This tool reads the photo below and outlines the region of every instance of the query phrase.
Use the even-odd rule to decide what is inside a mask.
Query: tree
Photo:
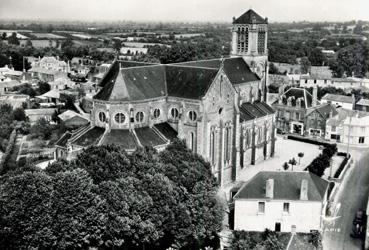
[[[7,33],[5,32],[3,32],[1,38],[2,40],[6,40],[7,36]]]
[[[301,72],[302,74],[306,74],[310,72],[311,64],[311,63],[307,57],[302,57],[300,63]]]
[[[13,115],[15,120],[18,121],[26,121],[26,116],[23,108],[17,108],[13,110]]]
[[[75,169],[76,170],[57,173],[54,178],[54,191],[52,192],[50,209],[52,230],[55,237],[54,247],[60,249],[85,248],[92,246],[99,246],[101,243],[106,221],[106,215],[104,212],[104,201],[94,192],[95,188],[91,178],[85,170]]]
[[[300,165],[301,158],[304,157],[304,153],[303,152],[299,152],[298,154],[299,160],[298,164]]]
[[[274,63],[270,63],[269,66],[269,74],[281,74],[279,71],[279,70],[275,65]]]
[[[116,53],[119,53],[122,46],[122,42],[120,40],[116,39],[115,38],[113,45],[113,47]]]
[[[254,250],[257,244],[255,237],[252,237],[249,232],[243,231],[234,231],[232,240],[231,245],[231,249],[236,250]]]
[[[69,37],[67,37],[63,43],[62,41],[61,48],[63,51],[70,48],[74,45],[73,40]]]
[[[31,41],[32,40],[27,40],[26,42],[26,46],[29,47],[33,47],[33,45]]]
[[[82,152],[79,156],[75,162],[75,166],[86,170],[89,174],[95,183],[98,184],[103,181],[115,180],[121,177],[132,175],[130,171],[137,171],[132,169],[133,167],[128,158],[128,156],[124,150],[118,146],[114,145],[106,145],[108,146],[96,147],[94,146],[82,151]]]
[[[8,43],[11,44],[16,45],[20,45],[19,39],[17,37],[17,33],[13,32],[12,34],[8,39]]]
[[[284,170],[286,170],[287,171],[289,167],[289,165],[286,161],[284,164],[283,162],[283,166],[282,164]]]
[[[331,63],[330,66],[335,76],[342,77],[344,73],[348,76],[352,76],[361,77],[365,75],[367,67],[364,55],[366,55],[364,47],[361,43],[355,43],[355,44],[345,47],[339,50],[337,54],[337,63]]]
[[[311,63],[311,65],[318,66],[322,66],[326,61],[327,60],[325,56],[319,48],[314,48],[310,53],[310,54],[308,58]]]
[[[292,165],[292,170],[293,172],[293,168],[295,164],[296,166],[297,162],[295,158],[293,158],[289,160],[289,164]]]
[[[38,85],[38,90],[37,88],[38,95],[41,95],[49,91],[50,91],[51,87],[50,86],[47,82],[39,82]]]
[[[51,227],[51,220],[49,203],[53,190],[52,179],[43,172],[25,172],[25,173],[11,177],[0,186],[0,247],[3,249],[42,248],[52,248],[52,242],[57,239],[53,235]]]
[[[37,120],[35,124],[31,127],[30,132],[33,138],[40,138],[45,140],[49,139],[52,133],[52,127],[48,121],[44,118],[39,118],[41,119]]]

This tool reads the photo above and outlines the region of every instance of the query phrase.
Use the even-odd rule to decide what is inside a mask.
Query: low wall
[[[366,228],[365,243],[365,250],[369,250],[369,220],[367,220]],[[366,213],[368,219],[369,217],[369,198],[368,200],[368,204],[366,208]]]

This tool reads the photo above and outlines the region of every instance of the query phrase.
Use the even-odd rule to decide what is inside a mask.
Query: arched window
[[[211,131],[210,138],[210,151],[209,149],[210,157],[210,161],[213,166],[215,165],[215,131]]]
[[[227,129],[226,127],[225,142],[225,158],[226,162],[230,162],[229,161],[231,157],[230,155],[231,147],[231,129],[229,126]]]
[[[114,118],[115,118],[116,123],[120,123],[120,124],[125,122],[125,115],[122,113],[117,113]]]
[[[189,139],[189,144],[190,148],[194,153],[195,151],[195,137],[194,132],[190,132]]]
[[[152,115],[154,115],[154,119],[156,119],[160,117],[160,108],[159,110],[158,108],[154,110],[154,114]]]
[[[104,112],[100,112],[98,116],[99,116],[99,120],[102,122],[105,122],[106,120],[106,116]]]
[[[136,122],[141,123],[143,122],[144,117],[144,113],[141,111],[140,111],[136,113]]]
[[[249,148],[251,144],[251,133],[249,129],[247,129],[246,134],[246,148]]]
[[[195,111],[190,111],[189,113],[189,117],[190,121],[196,121],[197,117],[197,115]]]
[[[259,129],[258,127],[258,144],[262,142],[263,138],[263,130],[261,126]]]
[[[179,115],[179,112],[177,108],[173,108],[170,110],[170,114],[172,118],[173,119],[178,119]]]

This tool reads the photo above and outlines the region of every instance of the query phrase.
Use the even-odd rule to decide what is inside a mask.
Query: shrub
[[[330,160],[335,153],[337,152],[337,145],[335,144],[326,144],[320,155],[314,159],[306,169],[310,172],[314,173],[315,174],[320,177],[324,174],[325,169],[329,167],[330,165]]]

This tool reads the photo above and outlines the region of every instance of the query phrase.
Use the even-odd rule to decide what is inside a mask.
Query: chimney
[[[282,96],[284,91],[284,85],[283,84],[279,86],[279,96]]]
[[[353,94],[351,95],[352,99],[352,105],[353,105],[352,109],[355,110],[356,106],[356,102],[355,95]]]
[[[266,196],[265,194],[266,198],[268,198],[273,199],[274,193],[274,180],[272,179],[267,179],[266,184]]]
[[[300,198],[300,200],[308,200],[308,180],[304,179],[301,182]]]
[[[318,86],[314,85],[313,90],[313,96],[312,105],[313,107],[317,106],[317,87]]]

